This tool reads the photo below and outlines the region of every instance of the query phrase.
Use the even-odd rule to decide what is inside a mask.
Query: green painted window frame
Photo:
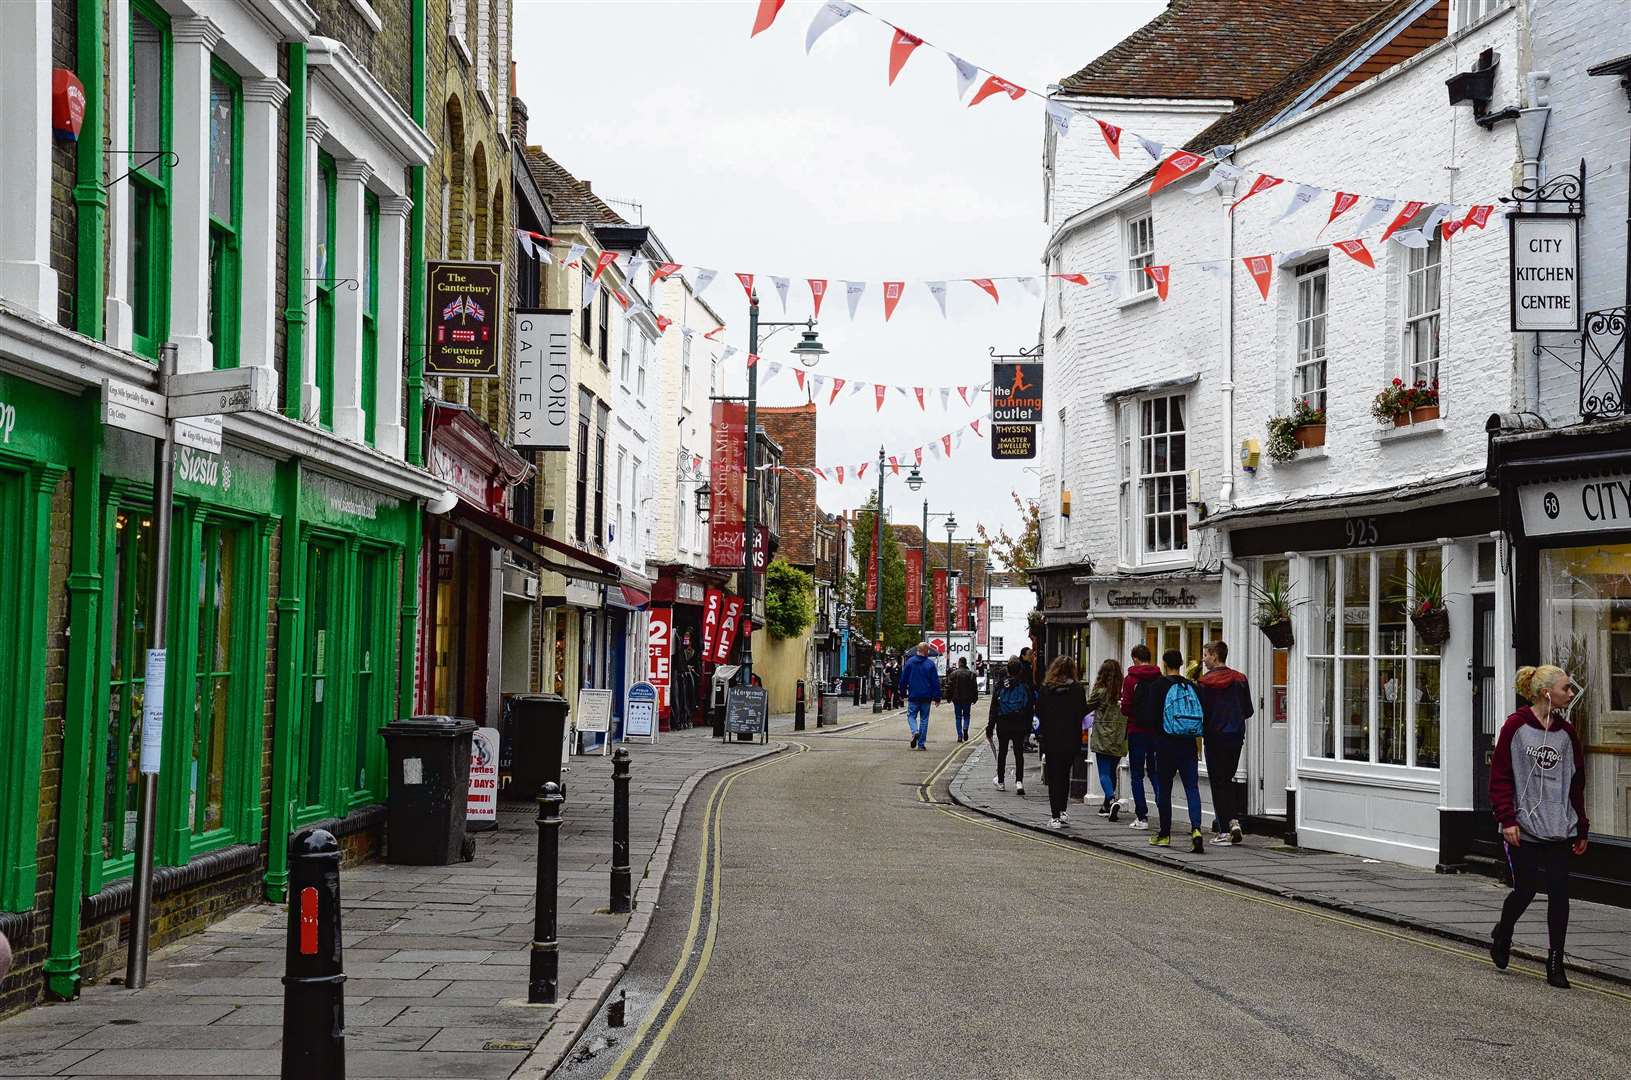
[[[369,446],[376,446],[378,385],[379,250],[380,246],[380,203],[378,195],[369,190],[364,197],[365,251],[363,293],[360,403],[364,411],[364,439]]]
[[[129,29],[130,117],[125,139],[127,153],[119,159],[128,162],[131,206],[131,238],[129,296],[132,313],[134,351],[156,361],[160,347],[169,337],[171,254],[170,224],[171,210],[171,170],[169,154],[172,147],[173,45],[169,15],[149,0],[131,0]],[[136,72],[135,45],[137,19],[156,29],[160,38],[160,147],[136,146],[135,119]],[[135,245],[136,237],[143,239],[139,254]]]
[[[319,392],[319,425],[326,430],[332,430],[334,423],[334,406],[333,402],[336,316],[335,307],[337,219],[337,171],[335,158],[320,150],[318,158],[319,189],[323,202],[322,228],[323,232],[316,288],[315,347],[315,379]]]
[[[231,115],[231,135],[230,220],[222,220],[213,213],[209,215],[210,331],[215,368],[236,368],[240,358],[242,258],[241,254],[243,146],[243,103],[241,78],[230,67],[215,59],[211,65],[212,82],[217,79],[230,89]]]

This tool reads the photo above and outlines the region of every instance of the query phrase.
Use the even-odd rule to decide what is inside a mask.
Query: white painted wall
[[[990,595],[990,604],[993,610],[991,622],[991,662],[1000,664],[1010,656],[1017,656],[1022,648],[1029,646],[1028,627],[1028,615],[1035,605],[1035,597],[1029,588],[993,586]],[[995,618],[995,610],[999,606],[1002,610],[1002,618]],[[1002,649],[997,648],[997,637],[1002,637]]]

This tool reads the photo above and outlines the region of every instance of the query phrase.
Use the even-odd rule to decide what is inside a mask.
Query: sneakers
[[[1107,817],[1111,814],[1111,801],[1105,800],[1100,806],[1096,812],[1098,816]]]
[[[1204,854],[1205,850],[1202,831],[1198,828],[1194,828],[1191,834],[1191,847],[1192,853],[1199,854]]]
[[[1066,823],[1062,818],[1055,817],[1049,819],[1047,823],[1048,827],[1056,830],[1064,828]]]
[[[1212,844],[1221,846],[1230,843],[1230,839],[1229,834],[1219,831],[1212,836]]]
[[[1003,779],[1000,777],[993,777],[992,783],[996,790],[1002,791],[1005,790],[1005,785]]]
[[[1135,830],[1148,830],[1149,826],[1147,818],[1135,818],[1135,821],[1131,823],[1130,827]]]
[[[1509,966],[1512,935],[1504,932],[1499,925],[1493,932],[1489,949],[1492,961],[1497,969],[1504,970]]]
[[[1022,781],[1016,780],[1015,791],[1017,795],[1024,796],[1024,786]]]
[[[1120,800],[1113,800],[1110,805],[1108,815],[1108,819],[1112,824],[1118,821],[1121,808],[1121,804]]]
[[[917,737],[914,733],[909,740],[909,749],[915,749],[917,746]]]
[[[1068,811],[1064,811],[1059,814],[1057,819],[1061,825],[1068,825],[1069,821],[1068,815]]]
[[[1164,847],[1170,847],[1170,836],[1163,834],[1158,834],[1149,838],[1148,842],[1151,846]]]
[[[1236,820],[1232,822],[1229,834],[1229,843],[1232,845],[1240,845],[1243,841],[1243,831],[1239,821]]]

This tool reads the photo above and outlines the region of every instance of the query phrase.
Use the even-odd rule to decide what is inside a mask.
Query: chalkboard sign
[[[768,691],[762,687],[730,687],[727,692],[725,726],[726,734],[759,734],[767,732],[768,702]]]
[[[634,684],[627,692],[625,705],[624,740],[644,739],[655,743],[656,736],[657,692],[651,683],[642,681]]]

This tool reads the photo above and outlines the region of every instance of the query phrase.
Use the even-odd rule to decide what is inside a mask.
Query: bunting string
[[[985,417],[978,417],[963,426],[935,437],[924,443],[906,450],[885,451],[885,467],[894,476],[924,463],[926,453],[931,460],[949,460],[971,431],[978,438],[985,438],[986,434],[982,427],[987,422]],[[834,465],[815,467],[792,466],[767,463],[758,465],[757,471],[783,473],[790,472],[809,476],[842,485],[848,480],[863,481],[868,471],[878,466],[877,459],[870,459],[854,465]]]

